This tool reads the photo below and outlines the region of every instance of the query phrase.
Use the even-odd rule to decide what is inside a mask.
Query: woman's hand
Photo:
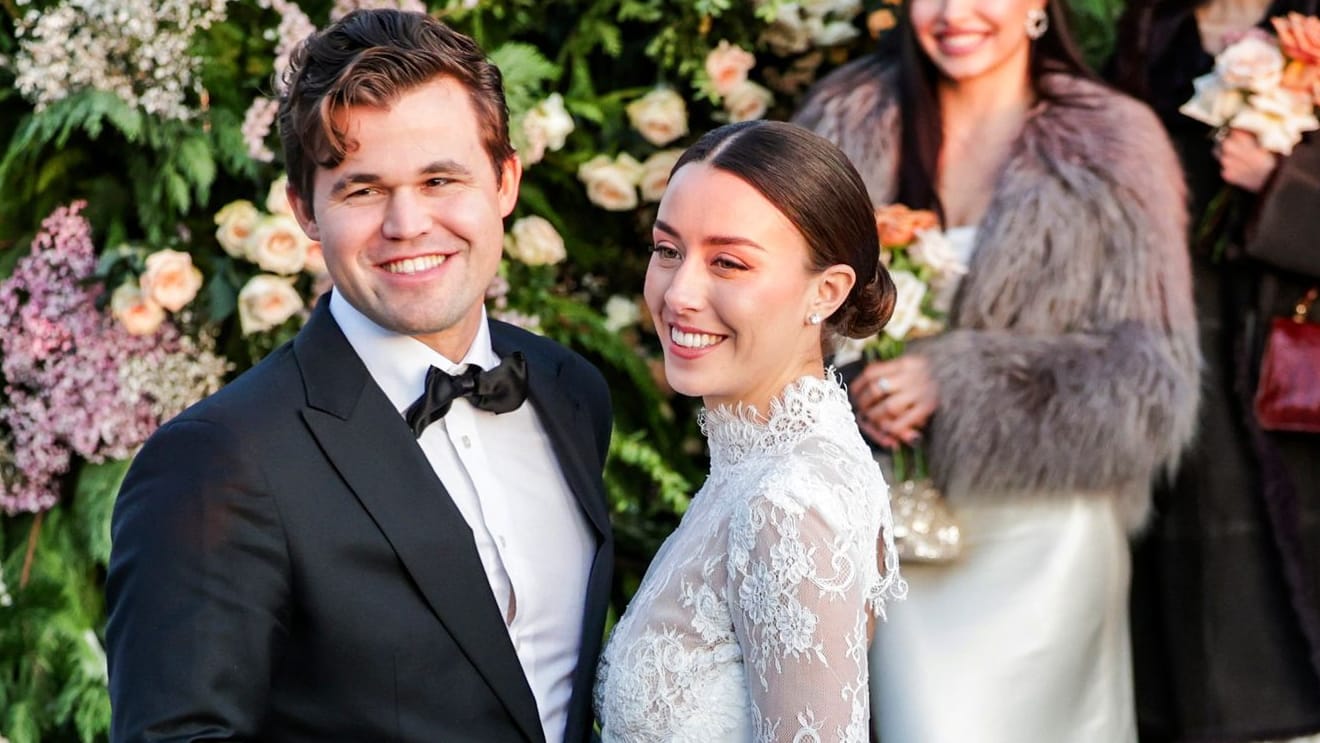
[[[1225,182],[1256,194],[1262,190],[1278,165],[1278,156],[1262,147],[1253,133],[1232,128],[1229,133],[1215,148],[1215,154],[1221,164],[1221,176]]]
[[[892,449],[900,443],[912,444],[920,437],[920,432],[936,409],[938,402],[938,386],[931,376],[926,359],[918,354],[908,354],[892,361],[872,362],[852,381],[850,390],[861,430],[879,445]]]

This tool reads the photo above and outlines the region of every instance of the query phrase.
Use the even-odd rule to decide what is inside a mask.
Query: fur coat
[[[939,405],[926,434],[933,477],[950,500],[1071,497],[1081,493],[1115,497],[1128,529],[1138,529],[1149,513],[1152,478],[1173,465],[1195,428],[1200,359],[1185,236],[1187,222],[1181,169],[1159,121],[1144,105],[1091,81],[1054,74],[1045,80],[1051,95],[1034,106],[997,180],[992,200],[977,229],[975,254],[954,300],[948,332],[912,347],[927,358],[939,390]],[[894,199],[900,142],[894,70],[872,56],[839,69],[816,86],[795,120],[836,142],[858,167],[877,205]]]

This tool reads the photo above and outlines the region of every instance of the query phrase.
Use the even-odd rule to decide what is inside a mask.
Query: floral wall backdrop
[[[615,433],[606,475],[620,551],[615,605],[622,608],[663,536],[673,527],[707,466],[690,402],[671,395],[639,296],[650,225],[670,168],[683,147],[718,123],[789,115],[801,94],[821,73],[867,50],[894,23],[896,7],[880,0],[173,0],[0,0],[0,366],[0,742],[105,740],[108,724],[101,588],[114,495],[134,451],[161,422],[219,387],[294,335],[328,282],[318,245],[304,237],[289,213],[273,121],[281,72],[299,39],[355,8],[387,6],[429,12],[475,37],[504,71],[514,139],[526,167],[519,206],[510,219],[499,278],[486,290],[491,314],[569,344],[599,364],[615,389]],[[1084,47],[1098,60],[1109,46],[1118,0],[1074,0]]]

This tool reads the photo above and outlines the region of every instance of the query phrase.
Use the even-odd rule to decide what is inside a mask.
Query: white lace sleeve
[[[867,657],[869,613],[882,614],[884,598],[898,578],[889,568],[882,579],[877,563],[877,541],[887,503],[883,482],[876,477],[860,477],[836,451],[830,459],[797,451],[793,456],[808,458],[806,465],[786,467],[735,512],[730,522],[729,599],[734,627],[744,655],[756,741],[842,741],[864,743],[868,738],[869,703]],[[864,485],[877,485],[880,492],[863,492]]]

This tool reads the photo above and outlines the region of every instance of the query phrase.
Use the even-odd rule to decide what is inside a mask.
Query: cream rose
[[[776,20],[761,33],[760,42],[766,45],[778,56],[788,56],[806,51],[810,47],[811,33],[801,15],[798,3],[781,3]]]
[[[1228,87],[1243,88],[1258,92],[1266,91],[1278,86],[1282,77],[1285,62],[1282,52],[1270,38],[1261,34],[1249,34],[1216,56],[1216,72]]]
[[[673,167],[684,151],[680,149],[670,149],[657,152],[650,156],[642,165],[642,171],[639,181],[641,195],[644,200],[650,202],[659,202],[667,186],[668,180]]]
[[[940,229],[922,229],[916,233],[916,240],[908,247],[908,254],[917,265],[930,268],[937,278],[944,279],[965,274],[967,269],[955,251],[952,244]]]
[[[111,314],[130,334],[140,336],[154,334],[164,321],[166,316],[163,308],[150,300],[135,283],[127,282],[118,287],[112,294],[110,306]]]
[[[1256,94],[1251,96],[1249,106],[1233,118],[1230,125],[1234,128],[1254,133],[1263,149],[1285,156],[1290,154],[1305,132],[1320,129],[1320,123],[1315,114],[1308,96],[1304,96],[1283,88],[1278,88],[1267,94]]]
[[[282,175],[271,184],[266,201],[266,209],[270,214],[293,216],[293,208],[287,193],[288,179],[287,175]]]
[[[755,66],[756,60],[754,55],[740,47],[732,45],[726,40],[721,40],[717,46],[708,53],[705,62],[705,69],[710,81],[712,90],[720,96],[725,96],[747,79],[747,74]]]
[[[549,221],[539,216],[533,215],[515,221],[505,239],[505,252],[518,261],[531,266],[552,265],[563,261],[566,257],[565,243],[562,237]]]
[[[307,250],[310,240],[293,217],[286,215],[273,214],[262,219],[257,225],[247,246],[247,258],[265,271],[289,275],[303,271],[306,262]]]
[[[814,45],[821,47],[837,46],[851,40],[861,34],[850,21],[835,21],[825,22],[818,17],[811,17],[805,23]]]
[[[1193,82],[1195,91],[1193,97],[1179,108],[1180,113],[1214,127],[1223,126],[1246,107],[1246,98],[1241,90],[1225,86],[1217,74],[1212,73],[1196,78]]]
[[[605,209],[613,211],[626,211],[634,208],[638,205],[637,183],[642,174],[643,166],[626,153],[613,160],[603,155],[596,156],[579,167],[578,176],[586,186],[589,200]]]
[[[617,333],[627,327],[637,324],[640,319],[640,308],[635,300],[619,295],[614,295],[607,300],[604,310],[606,318],[604,322],[605,328],[612,333]]]
[[[238,200],[228,204],[219,210],[215,216],[214,220],[218,227],[216,237],[221,246],[228,255],[238,258],[246,256],[247,242],[260,219],[260,213],[250,201]]]
[[[912,273],[901,270],[891,271],[891,277],[896,289],[896,300],[893,312],[883,331],[892,338],[901,341],[906,340],[921,316],[921,304],[926,292],[926,285]]]
[[[724,106],[731,122],[740,122],[761,119],[766,113],[773,100],[773,94],[767,88],[750,81],[745,81],[724,98]]]
[[[524,115],[521,124],[521,132],[526,147],[520,151],[524,166],[534,164],[542,160],[546,151],[557,151],[563,147],[567,137],[575,128],[574,121],[566,109],[561,94],[554,93],[539,103]]]
[[[253,276],[240,291],[238,297],[238,310],[241,332],[245,336],[277,327],[304,308],[303,299],[292,286],[292,279],[266,274]]]
[[[626,110],[632,126],[638,130],[647,141],[656,146],[664,146],[688,133],[688,115],[684,99],[672,89],[667,87],[657,87],[641,98],[627,105]]]
[[[168,311],[177,312],[193,300],[203,284],[203,277],[200,271],[194,266],[189,253],[172,250],[162,250],[147,256],[145,263],[145,270],[140,278],[141,291],[152,301]]]

